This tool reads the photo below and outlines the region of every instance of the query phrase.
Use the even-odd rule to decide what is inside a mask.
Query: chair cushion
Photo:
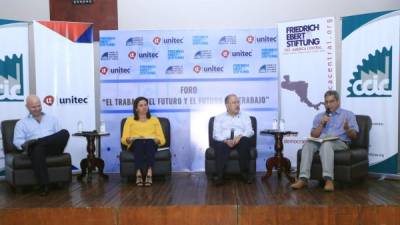
[[[335,151],[334,158],[334,165],[351,165],[360,162],[369,160],[368,159],[368,151],[365,149],[360,148],[356,148],[356,149],[345,150],[341,151]],[[315,152],[313,160],[313,163],[321,164],[321,161],[319,156],[319,152]],[[301,148],[298,152],[298,157],[302,158],[301,157]]]
[[[32,167],[32,163],[28,155],[19,153],[10,153],[5,155],[5,158],[6,166],[13,168],[14,170],[19,169],[31,169]],[[70,166],[71,166],[71,157],[69,153],[63,153],[63,154],[55,156],[49,156],[46,158],[46,162],[48,167]]]
[[[171,158],[171,154],[169,149],[167,149],[165,150],[157,151],[155,155],[155,160],[158,161],[170,160]],[[134,160],[134,156],[133,151],[123,150],[120,154],[120,161],[123,162],[128,162],[126,161],[133,162]]]
[[[206,150],[206,159],[209,160],[214,160],[215,158],[215,149],[211,147]],[[231,150],[229,155],[229,159],[233,160],[237,160],[239,159],[239,155],[237,150],[236,149],[232,149],[234,150]],[[250,148],[250,158],[251,160],[255,160],[257,157],[257,152],[256,148],[252,147],[254,148]]]

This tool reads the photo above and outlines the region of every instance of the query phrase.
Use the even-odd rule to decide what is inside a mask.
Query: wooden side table
[[[267,171],[265,175],[261,178],[264,180],[269,178],[272,174],[272,169],[276,167],[278,174],[278,178],[280,179],[283,173],[285,174],[288,180],[292,183],[293,183],[295,179],[294,178],[290,176],[291,164],[290,160],[289,159],[284,157],[283,154],[283,148],[284,150],[283,141],[282,142],[283,138],[285,135],[294,135],[298,133],[298,132],[289,131],[271,130],[264,130],[259,133],[262,135],[273,135],[275,139],[275,146],[274,144],[275,151],[275,155],[267,160],[266,163],[266,167]]]
[[[107,133],[102,133],[95,131],[91,131],[93,132],[84,132],[74,133],[73,136],[78,136],[85,137],[87,141],[87,151],[88,153],[87,158],[82,159],[80,163],[81,170],[82,172],[77,178],[79,181],[86,176],[86,173],[88,176],[86,181],[91,182],[92,178],[92,172],[97,166],[99,173],[99,174],[102,178],[107,179],[109,179],[107,175],[103,173],[104,167],[104,162],[100,157],[96,157],[95,154],[95,141],[97,137],[99,141],[100,144],[100,140],[101,136],[107,136],[111,134]]]

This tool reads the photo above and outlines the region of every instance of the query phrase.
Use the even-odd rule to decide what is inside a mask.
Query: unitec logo
[[[88,102],[88,97],[83,98],[74,96],[70,96],[72,97],[58,98],[58,104],[64,105],[67,104],[87,104]],[[53,96],[49,95],[43,99],[43,101],[46,105],[51,106],[54,104],[55,100],[55,99]]]
[[[153,43],[157,45],[159,45],[161,42],[161,38],[157,36],[153,38]]]
[[[134,60],[136,56],[136,52],[135,51],[131,51],[128,53],[128,57],[133,60],[133,58]]]
[[[251,44],[254,42],[254,36],[250,35],[248,37],[247,35],[246,41]]]
[[[47,96],[43,99],[43,101],[44,103],[49,106],[53,105],[54,101],[54,97],[50,95],[49,95]]]
[[[351,93],[346,97],[390,97],[392,89],[392,46],[388,51],[385,46],[380,53],[378,50],[375,51],[375,55],[369,54],[367,59],[362,60],[363,65],[357,65],[358,71],[353,73],[354,79],[351,79],[350,82],[351,86],[346,89]]]
[[[200,65],[196,65],[193,67],[193,71],[196,73],[200,73],[201,71],[201,66]]]
[[[225,49],[225,51],[224,49],[221,53],[221,56],[225,58],[229,57],[230,52],[229,51]]]

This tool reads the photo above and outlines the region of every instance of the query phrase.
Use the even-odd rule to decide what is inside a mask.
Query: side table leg
[[[104,168],[104,164],[105,165],[103,160],[100,158],[96,158],[94,159],[95,161],[95,167],[97,167],[99,171],[99,176],[100,176],[105,179],[108,179],[108,175],[107,175],[103,173]]]
[[[291,163],[289,159],[287,158],[283,158],[283,160],[282,160],[284,172],[288,180],[292,183],[296,180],[291,176],[290,175],[291,167]]]
[[[80,163],[81,170],[81,174],[77,176],[78,181],[81,181],[83,177],[84,178],[86,175],[88,166],[86,157],[85,159],[82,159]]]
[[[266,176],[265,174],[262,178],[262,180],[268,179],[272,174],[272,170],[275,165],[275,157],[271,157],[273,158],[269,158],[266,162],[266,170],[267,168]]]

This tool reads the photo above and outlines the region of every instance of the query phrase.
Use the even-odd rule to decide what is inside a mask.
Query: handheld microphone
[[[325,113],[329,118],[331,116],[331,112],[329,108],[327,108]]]
[[[234,138],[234,130],[232,127],[230,135],[230,139],[233,140]]]
[[[329,117],[331,117],[331,112],[329,108],[326,108],[326,110],[325,115]],[[325,128],[327,124],[327,123],[328,122],[324,123],[323,127]]]

